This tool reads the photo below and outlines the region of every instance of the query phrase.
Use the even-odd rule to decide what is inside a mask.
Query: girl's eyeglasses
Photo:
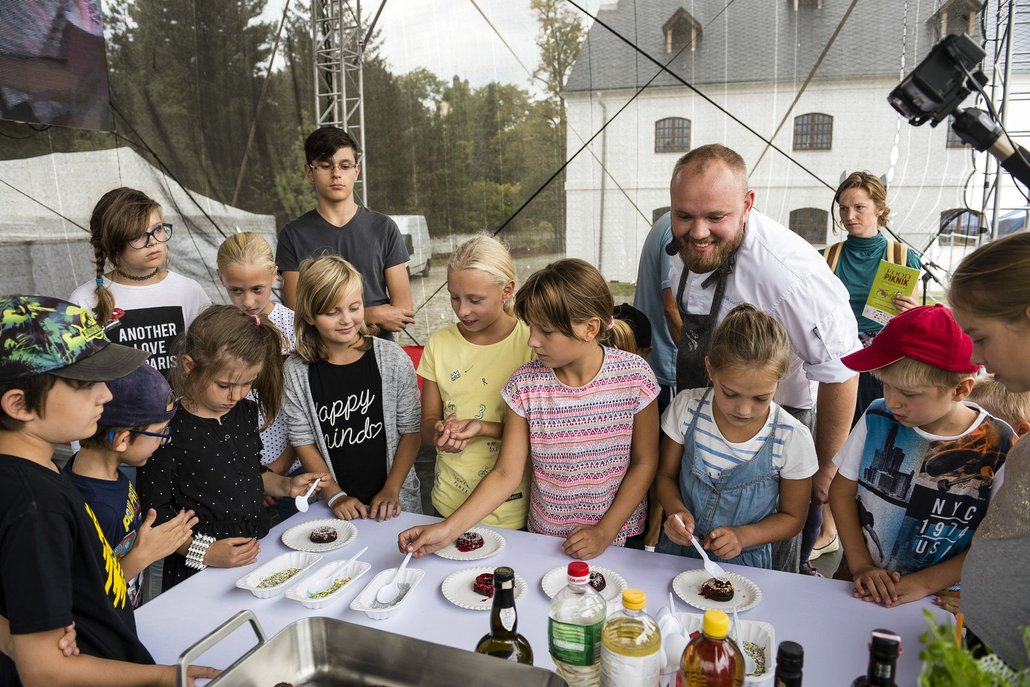
[[[144,248],[150,243],[150,239],[158,243],[163,243],[169,241],[172,235],[173,229],[173,225],[169,223],[164,223],[150,231],[145,231],[141,237],[128,241],[128,245],[133,248],[138,249]]]

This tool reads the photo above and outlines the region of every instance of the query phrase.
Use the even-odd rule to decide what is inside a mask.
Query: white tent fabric
[[[80,284],[95,277],[95,265],[87,227],[93,206],[106,191],[123,185],[139,189],[161,204],[165,221],[175,225],[170,247],[171,263],[174,270],[199,281],[214,302],[227,302],[214,274],[216,253],[224,234],[236,231],[255,231],[263,234],[274,248],[277,231],[274,216],[246,212],[192,191],[188,192],[132,149],[125,147],[101,151],[58,153],[27,159],[0,161],[0,293],[33,293],[66,297]]]

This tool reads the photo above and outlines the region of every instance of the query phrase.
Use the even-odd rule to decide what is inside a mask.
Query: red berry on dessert
[[[493,578],[494,577],[492,573],[484,573],[476,576],[473,586],[473,591],[488,598],[492,598],[494,593]]]
[[[459,536],[455,542],[455,546],[458,551],[464,553],[474,551],[484,546],[484,538],[479,534],[475,532],[469,531]]]

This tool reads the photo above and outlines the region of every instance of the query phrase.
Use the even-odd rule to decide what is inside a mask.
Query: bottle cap
[[[803,664],[803,649],[801,645],[795,642],[789,640],[780,643],[777,654],[777,669],[779,673],[791,677],[800,675]]]
[[[717,610],[709,610],[704,612],[703,621],[703,633],[708,636],[717,639],[725,638],[728,634],[729,630],[729,617],[725,612]]]
[[[588,564],[582,561],[573,561],[568,564],[567,569],[567,575],[569,583],[584,583],[588,582],[590,573]]]
[[[495,589],[500,589],[506,587],[510,588],[513,586],[514,572],[512,568],[505,566],[494,569],[494,583]]]
[[[640,610],[644,608],[646,604],[646,592],[636,589],[625,589],[622,595],[622,601],[624,608],[631,610]]]

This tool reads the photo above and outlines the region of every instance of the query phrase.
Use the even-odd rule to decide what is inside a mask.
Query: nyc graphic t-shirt
[[[383,487],[387,476],[387,444],[384,424],[381,375],[373,352],[369,350],[353,363],[338,365],[322,360],[310,365],[308,370],[311,392],[319,423],[337,481],[344,491],[367,505]]]
[[[210,300],[200,285],[194,280],[169,270],[165,278],[159,283],[142,286],[120,284],[105,278],[104,284],[114,294],[117,325],[107,330],[111,341],[150,352],[149,363],[164,374],[175,364],[171,351],[172,340],[186,330],[199,313],[210,304]],[[90,281],[77,288],[69,298],[72,303],[94,310],[96,304],[95,281]]]
[[[980,415],[963,434],[951,437],[933,435],[916,428],[909,428],[896,421],[882,398],[872,403],[835,458],[841,475],[858,483],[857,499],[860,522],[871,557],[876,566],[906,574],[938,564],[968,549],[975,530],[986,514],[991,495],[1003,481],[1003,466],[1014,436],[1010,427],[974,404],[966,403]]]

